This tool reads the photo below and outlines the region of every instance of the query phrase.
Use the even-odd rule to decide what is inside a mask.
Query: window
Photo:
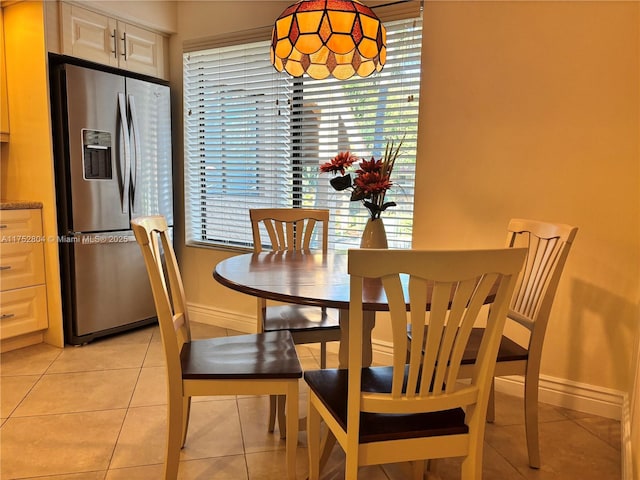
[[[330,246],[339,250],[357,247],[368,216],[368,210],[359,202],[350,202],[348,192],[335,192],[329,184],[330,174],[320,174],[319,166],[346,149],[361,158],[381,158],[388,140],[405,139],[391,178],[394,186],[387,192],[386,200],[398,204],[382,213],[390,248],[410,247],[411,243],[419,93],[422,19],[385,22],[389,56],[382,72],[366,78],[355,77],[346,81],[294,78],[276,71],[269,62],[269,41],[251,42],[184,53],[185,187],[186,231],[188,243],[251,247],[252,239],[248,209],[281,207],[329,208],[331,215]]]

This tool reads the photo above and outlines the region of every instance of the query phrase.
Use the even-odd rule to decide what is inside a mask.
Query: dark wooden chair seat
[[[243,335],[205,339],[197,339],[185,344],[180,353],[183,379],[238,379],[301,378],[302,374],[301,368],[291,336],[288,331],[280,331],[254,335]]]
[[[500,342],[497,358],[497,362],[502,362],[517,361],[521,360],[526,361],[528,357],[529,353],[527,349],[521,346],[509,338],[503,335]],[[475,363],[485,329],[477,327],[472,329],[467,346],[464,352],[462,362],[463,365],[470,365]],[[409,338],[412,339],[411,327],[409,325],[407,329]],[[428,330],[428,326],[425,326],[425,335]]]
[[[527,360],[529,353],[527,349],[521,346],[509,338],[503,335],[500,342],[497,358],[497,362],[502,362],[523,360]],[[473,328],[463,357],[462,364],[473,364],[476,360],[481,342],[485,329],[483,328]]]
[[[359,443],[365,443],[412,438],[429,437],[445,435],[466,434],[469,430],[465,422],[465,415],[462,407],[448,410],[416,414],[401,415],[397,414],[389,415],[374,413],[361,412],[360,417]],[[343,429],[347,428],[348,369],[327,369],[305,372],[304,378],[310,388],[332,413]],[[393,374],[393,367],[370,367],[362,370],[361,392],[383,392],[390,393]]]
[[[317,307],[300,305],[284,305],[280,306],[270,306],[266,311],[266,315],[264,321],[264,331],[288,330],[292,333],[295,344],[310,343],[314,343],[322,341],[340,341],[340,328],[338,316],[336,311],[332,309],[322,309]],[[313,335],[315,331],[322,334],[321,339],[314,340],[310,339],[306,342],[306,337],[299,342],[296,338],[307,334]]]

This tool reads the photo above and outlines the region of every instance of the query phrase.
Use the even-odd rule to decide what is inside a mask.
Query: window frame
[[[185,123],[184,129],[185,133],[185,229],[186,243],[190,246],[203,246],[246,250],[252,248],[250,235],[247,242],[239,241],[235,242],[217,238],[208,239],[204,233],[210,221],[206,220],[199,224],[203,230],[200,235],[193,235],[194,221],[192,210],[206,210],[207,206],[199,205],[194,201],[191,194],[193,161],[188,153],[190,149],[188,127],[190,110],[187,100],[188,69],[185,65],[185,91],[184,95]],[[304,137],[304,127],[297,131],[296,126],[292,126],[290,135],[291,139],[291,151],[289,163],[292,171],[292,177],[288,186],[292,207],[321,208],[329,208],[333,216],[334,212],[330,206],[312,205],[305,204],[305,187],[309,186],[304,182],[305,169],[304,154],[296,152],[305,140],[296,139]],[[329,160],[344,148],[337,147],[329,149],[320,150],[320,158],[314,159],[311,163],[318,172],[315,178],[315,184],[314,188],[323,190],[325,196],[342,197],[342,203],[348,194],[344,192],[335,192],[328,187],[331,176],[325,174],[319,175],[319,165]],[[418,61],[414,75],[418,84],[417,90],[407,102],[415,102],[415,124],[409,138],[405,138],[404,151],[407,144],[410,144],[413,168],[413,177],[415,177],[415,166],[416,162],[415,153],[417,146],[417,110],[419,89],[420,71],[419,52]],[[277,72],[273,69],[274,74],[280,77],[288,77],[292,91],[290,98],[294,112],[303,107],[295,104],[300,101],[300,88],[307,92],[312,89],[315,81],[302,77],[297,79]],[[361,205],[354,202],[349,202],[348,206],[341,209],[357,213],[357,220],[350,228],[351,234],[361,232],[368,217],[368,211]],[[404,228],[408,233],[404,232],[404,240],[400,242],[391,240],[389,247],[410,248],[411,242],[413,207],[413,191],[414,185],[412,184],[410,189],[410,218],[406,220]],[[381,156],[384,146],[380,136],[374,136],[373,148],[367,148],[364,141],[356,142],[359,147],[357,153],[359,157],[369,159],[373,154],[377,159]],[[335,245],[335,238],[340,236],[337,231],[341,226],[336,224],[332,218],[330,233],[330,244]],[[397,182],[401,178],[394,172],[391,177],[395,184],[388,193],[388,197],[392,197],[392,191],[404,188],[401,182]],[[383,213],[382,218],[393,218],[395,206]],[[397,142],[402,135],[400,129],[391,138],[384,137],[388,140],[392,139]],[[344,249],[359,246],[352,241],[349,245],[342,244],[337,249]],[[421,48],[421,27],[415,43]],[[198,50],[185,51],[185,60],[189,54],[197,54]],[[374,75],[382,78],[386,74],[384,68],[381,73]],[[247,210],[246,232],[250,232]],[[417,22],[421,22],[421,18],[412,19],[415,28]],[[256,162],[256,171],[260,171],[260,164]],[[264,42],[268,57],[268,42]],[[268,208],[280,205],[263,205]],[[340,86],[346,85],[345,81],[341,81]],[[237,48],[241,48],[246,44],[242,43]],[[206,183],[206,174],[201,174],[204,178]],[[344,217],[343,212],[338,215]],[[251,36],[245,33],[244,37]],[[352,176],[355,168],[351,170]],[[350,142],[352,148],[354,142]],[[392,223],[389,219],[386,223]],[[390,60],[392,55],[390,50]]]

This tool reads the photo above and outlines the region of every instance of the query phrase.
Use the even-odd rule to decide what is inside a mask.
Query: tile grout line
[[[104,480],[105,480],[111,470],[111,466],[119,440],[122,434],[123,429],[131,407],[131,403],[134,397],[141,375],[143,366],[149,352],[153,338],[153,331],[149,338],[144,356],[141,362],[135,382],[127,405],[125,414],[123,417],[111,451],[105,472]]]
[[[39,374],[33,375],[34,376],[38,376],[38,378],[24,394],[20,400],[8,415],[4,421],[1,426],[4,426],[7,421],[13,417],[15,420],[14,414],[26,399],[36,386],[44,377],[55,361],[59,358],[62,353],[63,349],[60,349],[56,356],[51,360],[46,368]],[[13,375],[16,376],[32,376],[30,375]]]
[[[620,452],[622,454],[621,448],[617,448],[613,445],[606,439],[588,429],[584,425],[579,422],[580,419],[571,419],[576,426],[580,428],[585,432],[595,439],[600,441],[616,451]]]

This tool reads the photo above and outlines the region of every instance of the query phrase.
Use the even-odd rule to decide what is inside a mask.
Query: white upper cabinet
[[[61,23],[62,53],[68,55],[127,70],[160,78],[167,79],[164,43],[166,39],[160,34],[97,12],[92,11],[72,4],[61,2]]]

